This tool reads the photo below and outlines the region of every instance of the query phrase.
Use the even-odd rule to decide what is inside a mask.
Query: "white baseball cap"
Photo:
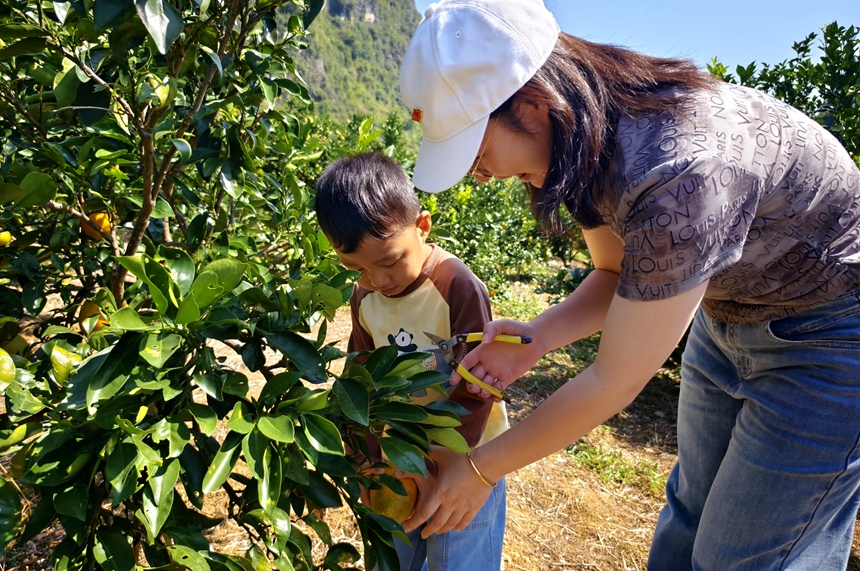
[[[422,191],[438,192],[453,186],[467,173],[478,153],[490,115],[529,81],[550,55],[557,41],[559,30],[556,20],[540,0],[443,0],[429,6],[407,49],[401,69],[400,84],[402,100],[412,112],[412,119],[422,124],[423,138],[413,175],[413,184]]]

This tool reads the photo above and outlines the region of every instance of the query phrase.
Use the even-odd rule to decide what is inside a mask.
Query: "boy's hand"
[[[530,324],[511,320],[497,320],[486,323],[481,344],[473,350],[462,360],[461,365],[478,378],[488,384],[502,390],[532,368],[546,352],[538,334]],[[493,341],[499,333],[533,338],[530,344],[513,344]],[[474,394],[479,394],[484,398],[491,398],[490,392],[474,384],[467,384],[467,390]],[[456,385],[463,379],[455,370],[451,378],[451,384]],[[501,399],[492,397],[497,402]]]

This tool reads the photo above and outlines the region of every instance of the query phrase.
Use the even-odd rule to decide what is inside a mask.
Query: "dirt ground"
[[[569,450],[557,453],[508,476],[507,530],[503,550],[503,569],[531,571],[593,570],[604,571],[637,571],[646,569],[648,548],[662,501],[662,488],[606,477],[607,470],[599,466],[587,466]],[[597,447],[610,457],[628,466],[646,466],[648,473],[660,483],[664,482],[676,458],[675,429],[677,382],[670,374],[656,376],[630,406],[587,436],[580,444]],[[556,388],[572,375],[582,360],[588,360],[589,355],[573,355],[562,350],[545,358],[528,375],[507,389],[512,402],[508,410],[513,425],[531,412]],[[33,571],[49,569],[50,553],[63,537],[62,529],[56,525],[26,545],[12,547],[0,561],[0,571]],[[229,520],[206,533],[215,550],[237,554],[243,553],[249,546],[245,532]],[[346,541],[361,549],[360,537],[349,512],[343,508],[325,514],[335,542]],[[344,346],[349,332],[349,311],[344,308],[328,326],[328,341],[337,340]],[[213,515],[223,511],[226,499],[215,493],[207,496],[206,512]],[[855,554],[847,569],[860,570],[857,555],[858,539],[855,533]],[[322,554],[322,545],[315,550]]]

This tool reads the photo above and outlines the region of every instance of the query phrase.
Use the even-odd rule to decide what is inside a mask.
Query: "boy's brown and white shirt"
[[[714,90],[696,93],[678,113],[659,113],[622,118],[616,130],[617,151],[612,163],[613,179],[600,213],[624,244],[624,256],[617,294],[631,300],[657,300],[677,295],[709,279],[703,307],[712,318],[731,323],[754,324],[791,315],[809,306],[835,299],[860,287],[860,172],[850,156],[829,132],[796,109],[759,91],[724,83]]]
[[[401,353],[413,352],[419,347],[434,343],[423,333],[428,332],[446,339],[456,334],[482,331],[485,323],[492,319],[489,297],[485,286],[461,260],[432,243],[432,252],[426,261],[418,278],[400,294],[390,297],[356,286],[351,298],[352,330],[348,346],[349,352],[367,350],[389,345],[396,345]],[[468,392],[464,382],[456,386],[446,386],[446,396],[432,390],[411,395],[415,404],[424,404],[446,398],[466,408],[471,413],[461,418],[462,425],[456,428],[471,447],[482,444],[501,434],[508,426],[504,403],[496,403]],[[451,369],[440,356],[433,367],[450,374]]]

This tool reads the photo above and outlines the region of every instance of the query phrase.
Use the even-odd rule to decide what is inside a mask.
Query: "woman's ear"
[[[528,102],[522,102],[516,108],[521,124],[525,130],[533,136],[547,131],[551,126],[548,109],[536,103]]]
[[[426,239],[428,236],[432,228],[432,217],[429,211],[424,210],[420,212],[416,222],[416,226],[418,229],[422,238]]]

